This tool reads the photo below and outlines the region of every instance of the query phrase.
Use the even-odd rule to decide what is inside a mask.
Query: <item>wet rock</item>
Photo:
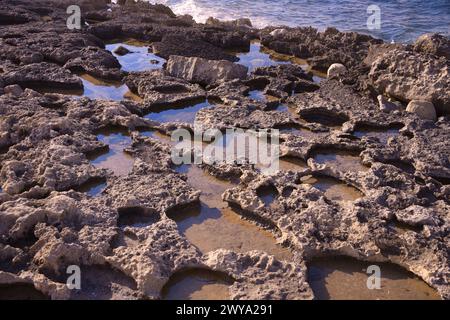
[[[237,105],[238,101],[242,100],[249,91],[249,87],[244,84],[243,81],[237,79],[235,80],[229,81],[219,84],[216,88],[212,89],[207,92],[209,98],[220,100],[226,102],[230,105]]]
[[[74,33],[70,32],[66,27],[59,27],[52,25],[45,25],[45,27],[40,28],[38,33],[31,28],[24,27],[19,31],[22,36],[17,38],[14,34],[14,30],[10,38],[0,40],[2,44],[0,47],[0,57],[11,61],[17,64],[26,64],[42,62],[42,61],[51,62],[62,65],[69,60],[80,56],[80,50],[85,47],[90,46],[104,48],[104,44],[101,40],[90,34]]]
[[[154,172],[170,172],[173,165],[171,157],[171,149],[169,146],[154,139],[144,137],[140,135],[134,135],[132,145],[127,150],[136,160],[136,168],[140,168],[140,161],[145,162],[145,167],[144,171],[147,170]]]
[[[20,96],[23,92],[22,88],[18,85],[9,85],[4,88],[4,92],[5,94],[9,94],[15,96]]]
[[[147,126],[149,122],[130,113],[124,105],[114,102],[103,101],[77,100],[55,103],[60,109],[64,104],[65,112],[61,115],[58,111],[47,108],[51,103],[47,98],[38,94],[34,97],[30,97],[28,90],[18,99],[14,99],[8,95],[2,96],[0,113],[9,125],[1,127],[2,147],[10,149],[2,156],[2,170],[0,176],[1,184],[6,192],[12,194],[20,193],[38,185],[50,190],[64,190],[77,187],[94,177],[105,177],[105,172],[92,166],[86,158],[86,154],[105,148],[104,144],[88,131],[95,132],[98,128],[112,126],[136,127]]]
[[[131,51],[126,48],[122,46],[120,46],[118,47],[114,50],[114,54],[115,53],[118,55],[122,56],[127,54]]]
[[[398,137],[398,144],[396,147],[382,148],[371,148],[363,152],[363,155],[367,153],[375,161],[384,162],[404,160],[408,163],[413,164],[415,170],[432,177],[450,177],[449,162],[449,153],[448,148],[449,142],[444,137],[449,133],[449,126],[445,123],[439,123],[433,124],[427,122],[423,126],[420,130],[415,130],[412,138],[402,137]],[[412,122],[408,127],[416,126],[417,122]]]
[[[87,21],[94,22],[101,22],[110,20],[112,17],[111,13],[108,11],[89,11],[85,13],[84,16]]]
[[[42,62],[44,59],[43,55],[39,53],[33,53],[30,55],[22,57],[21,61],[25,64],[29,64]]]
[[[293,64],[284,64],[282,65],[273,66],[267,67],[260,67],[256,69],[253,73],[260,76],[267,76],[275,78],[286,78],[292,81],[296,80],[301,79],[312,81],[313,79],[312,75],[303,70],[300,66]]]
[[[356,67],[363,61],[367,54],[368,47],[372,44],[382,43],[382,40],[377,40],[369,36],[358,34],[354,32],[340,32],[334,28],[329,28],[323,32],[318,32],[318,30],[311,27],[303,28],[288,28],[287,32],[279,33],[275,36],[269,34],[274,30],[270,28],[263,29],[261,33],[261,39],[263,45],[280,53],[287,54],[291,54],[301,58],[307,58],[309,63],[312,68],[320,71],[326,72],[330,65],[334,63],[339,63],[343,64],[349,69]]]
[[[331,78],[338,77],[344,74],[347,70],[347,69],[344,65],[337,63],[333,63],[328,69],[327,74],[327,78]]]
[[[195,24],[195,20],[194,20],[193,16],[192,16],[188,14],[183,14],[185,15],[179,15],[177,18],[178,20],[183,22],[187,26],[193,26]]]
[[[450,60],[450,40],[446,37],[442,35],[436,34],[424,34],[417,39],[414,44],[414,50],[418,52],[436,55],[437,56],[442,56]]]
[[[449,67],[445,59],[439,59],[429,56],[424,56],[417,53],[396,50],[392,50],[382,55],[373,63],[368,76],[370,84],[380,93],[384,93],[404,102],[408,102],[412,100],[426,100],[433,103],[436,109],[438,115],[449,114],[450,110],[450,95],[447,89],[450,85]]]
[[[262,67],[258,68],[251,74],[254,76],[245,83],[252,88],[253,86],[257,88],[262,85],[265,93],[272,96],[285,99],[293,92],[298,93],[305,92],[309,92],[317,90],[319,86],[313,82],[313,78],[311,74],[304,71],[300,66],[296,65],[286,64],[287,65],[282,65],[267,67]]]
[[[236,79],[246,79],[248,68],[242,65],[237,64],[224,60],[217,61],[215,60],[208,60],[200,58],[190,58],[179,56],[170,56],[170,57],[167,63],[167,70],[170,75],[174,77],[182,78],[191,82],[199,83],[203,85],[210,85],[221,82]]]
[[[21,277],[27,281],[32,282],[35,288],[47,296],[54,300],[66,300],[70,298],[71,294],[68,288],[66,283],[59,283],[49,279],[45,275],[27,270],[21,273]]]
[[[239,59],[232,55],[225,53],[222,49],[217,47],[198,38],[190,38],[183,35],[167,35],[163,37],[162,41],[153,44],[153,53],[154,53],[166,59],[173,55],[189,57],[197,57],[212,60],[221,60],[236,61]]]
[[[31,249],[33,256],[33,263],[49,278],[57,282],[65,282],[64,275],[69,265],[80,265],[92,264],[94,261],[90,258],[102,253],[92,252],[80,242],[81,234],[79,235],[69,228],[63,228],[60,230],[52,226],[46,226],[43,222],[35,226],[35,234],[38,239]],[[102,242],[111,241],[113,237],[102,239]],[[95,250],[99,248],[91,248]]]
[[[104,175],[92,167],[82,154],[76,151],[73,146],[69,147],[63,145],[64,141],[70,140],[70,138],[64,137],[61,139],[57,139],[47,144],[42,144],[37,148],[28,152],[29,160],[24,153],[24,158],[18,157],[19,161],[12,160],[6,162],[2,168],[1,175],[5,187],[5,191],[11,194],[21,193],[39,182],[44,187],[59,190],[64,190],[81,185],[87,181],[92,177]]]
[[[31,232],[32,232],[35,225],[39,222],[45,221],[45,210],[33,208],[27,205],[26,201],[19,201],[14,202],[7,202],[1,205],[0,207],[2,227],[0,231],[0,237],[14,240],[16,241],[27,236]]]
[[[419,203],[414,191],[417,185],[413,184],[402,184],[401,191],[388,201],[381,200],[396,181],[409,181],[406,175],[395,173],[388,166],[374,165],[371,170],[358,177],[351,178],[351,175],[328,171],[330,175],[348,182],[354,181],[365,194],[364,198],[342,205],[335,205],[324,198],[320,190],[302,182],[311,172],[307,170],[296,172],[280,172],[269,175],[261,175],[246,171],[241,178],[241,184],[237,187],[226,191],[223,198],[232,205],[241,208],[244,215],[248,212],[255,214],[264,221],[273,229],[281,231],[280,238],[297,248],[301,247],[307,260],[318,252],[330,252],[358,257],[363,260],[374,259],[378,252],[392,252],[388,259],[405,267],[421,277],[430,285],[437,289],[443,298],[449,295],[445,275],[448,257],[444,249],[437,249],[438,243],[442,245],[444,240],[437,235],[442,231],[432,231],[437,236],[435,244],[425,252],[420,253],[421,243],[429,241],[429,234],[411,231],[403,234],[393,234],[383,221],[389,218],[389,211],[396,207],[397,212],[406,209],[404,213],[399,213],[399,217],[410,223],[438,223],[429,219],[431,212],[435,212],[432,216],[442,222],[449,220],[445,218],[446,204],[440,201],[433,204],[432,208],[426,209],[416,217],[410,212],[416,207],[408,207],[407,203],[415,204]],[[278,196],[270,207],[264,205],[260,200],[255,189],[272,184],[278,191]],[[280,191],[289,186],[292,192],[284,193]],[[426,266],[427,272],[423,271],[420,266]],[[348,232],[342,232],[343,225]],[[391,250],[396,247],[396,254]],[[435,263],[429,263],[429,258]],[[412,238],[415,242],[409,242]]]
[[[25,279],[15,275],[15,274],[4,272],[0,272],[0,285],[2,293],[1,296],[2,300],[46,300],[51,298],[45,294],[41,291],[36,289],[35,285],[33,283],[30,279]]]
[[[419,100],[411,100],[408,104],[406,110],[408,112],[416,114],[416,115],[425,120],[429,120],[436,121],[437,118],[435,109],[433,103],[427,101]]]
[[[300,79],[295,82],[294,91],[295,93],[312,92],[313,92],[319,89],[320,87],[319,85],[311,81]]]

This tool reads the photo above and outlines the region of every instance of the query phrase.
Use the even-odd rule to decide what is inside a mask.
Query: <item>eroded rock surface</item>
[[[369,79],[371,83],[377,91],[382,92],[402,101],[407,102],[414,100],[425,100],[433,103],[435,106],[439,115],[449,115],[450,97],[448,89],[450,85],[449,68],[448,60],[444,58],[437,59],[436,57],[424,55],[406,51],[393,50],[384,54],[373,63],[369,74]]]
[[[184,79],[188,81],[205,85],[212,85],[221,82],[237,79],[245,79],[248,71],[247,67],[224,60],[217,61],[200,58],[188,58],[180,56],[173,56],[175,55],[169,57],[167,64],[167,70],[170,75],[175,77]]]
[[[212,18],[200,25],[189,16],[177,16],[166,6],[126,0],[108,10],[107,1],[76,1],[82,8],[82,31],[69,31],[66,26],[66,8],[75,1],[37,0],[32,2],[4,1],[0,12],[0,286],[25,293],[31,298],[75,299],[159,299],[171,278],[184,270],[204,269],[226,275],[232,280],[227,287],[230,299],[314,299],[307,277],[307,265],[313,258],[343,255],[371,262],[392,262],[412,272],[437,291],[442,298],[450,299],[449,266],[450,158],[448,105],[448,39],[435,35],[422,36],[413,46],[385,44],[368,36],[329,28],[322,33],[312,28],[254,29],[248,20],[222,21]],[[219,162],[198,166],[216,178],[237,181],[219,196],[243,218],[272,232],[277,242],[292,254],[282,261],[262,251],[234,252],[225,248],[203,253],[192,244],[169,215],[199,204],[203,191],[192,186],[183,166],[173,165],[171,132],[176,129],[280,129],[280,155],[291,163],[275,173],[263,173],[257,165]],[[131,39],[143,42],[154,53],[170,59],[161,70],[126,73],[117,58],[105,48],[105,41],[117,40],[123,43]],[[63,89],[82,90],[79,72],[125,85],[141,99],[114,101],[76,97],[69,93],[38,93]],[[249,49],[250,41],[258,39],[263,45],[298,62],[294,57],[306,59],[310,67],[292,63],[259,68],[249,73],[230,52]],[[175,122],[160,123],[145,117],[146,113],[166,110],[207,99],[215,103],[196,112],[194,124]],[[117,149],[131,157],[130,171],[120,177],[112,169],[96,167],[92,162]],[[436,121],[427,121],[406,110],[406,103],[416,99],[432,102],[437,111]],[[83,290],[70,290],[66,285],[68,265],[79,265],[84,276]],[[324,72],[335,62],[345,65],[347,73],[318,83],[316,70]],[[118,129],[129,143],[118,149],[99,138]],[[83,186],[99,179],[105,186],[95,197],[81,191]]]

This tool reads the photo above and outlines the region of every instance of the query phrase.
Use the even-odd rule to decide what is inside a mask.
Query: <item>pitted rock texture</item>
[[[442,56],[446,58],[446,59],[450,59],[450,40],[444,36],[437,34],[424,34],[417,39],[414,44],[414,50],[418,52],[433,54],[437,56]]]
[[[232,299],[237,300],[276,300],[285,299],[294,300],[299,299],[304,300],[313,298],[313,294],[306,281],[306,268],[304,264],[298,265],[294,263],[290,263],[279,261],[275,258],[262,252],[252,251],[245,254],[236,253],[224,250],[219,250],[208,253],[203,259],[204,263],[214,270],[224,272],[236,279],[230,289]],[[249,283],[248,279],[255,279]]]
[[[201,58],[186,57],[171,55],[167,63],[167,71],[171,76],[184,79],[194,83],[198,83],[204,85],[212,85],[217,83],[235,79],[246,79],[248,68],[242,65],[237,64],[224,60],[209,60]]]
[[[269,67],[262,67],[258,68],[253,72],[253,76],[247,81],[247,85],[256,89],[264,85],[264,93],[282,99],[286,99],[293,93],[309,92],[317,90],[319,86],[313,82],[313,78],[312,74],[305,72],[300,66],[288,64]]]
[[[60,68],[55,64],[43,63],[35,63],[9,70],[6,68],[3,78],[5,85],[17,84],[24,88],[31,88],[50,87],[58,89],[82,89],[83,87],[81,80],[77,76],[73,75],[68,71]]]
[[[368,47],[372,44],[382,43],[383,42],[366,35],[362,35],[354,32],[340,32],[334,28],[328,28],[324,31],[320,32],[316,29],[311,27],[297,28],[286,28],[285,32],[271,33],[273,30],[272,26],[262,30],[262,44],[279,53],[292,55],[302,58],[307,59],[311,66],[315,69],[326,72],[330,65],[334,63],[340,63],[344,65],[348,68],[356,68],[366,56]]]
[[[108,1],[3,0],[0,15],[0,285],[24,288],[34,297],[57,299],[161,299],[164,286],[180,271],[192,269],[205,269],[226,274],[234,280],[228,289],[231,299],[314,299],[307,277],[307,263],[316,257],[343,255],[366,261],[394,263],[418,275],[445,299],[450,299],[449,266],[450,158],[448,104],[448,40],[436,35],[420,37],[413,46],[391,45],[356,32],[344,33],[332,28],[319,32],[314,28],[255,29],[247,19],[224,22],[213,18],[199,25],[189,16],[177,16],[166,6],[124,0],[108,9]],[[168,136],[176,129],[280,129],[280,155],[294,157],[305,165],[265,175],[255,164],[219,163],[199,165],[201,169],[218,178],[240,181],[219,196],[246,220],[272,231],[275,240],[292,251],[292,261],[281,261],[263,251],[233,252],[225,248],[203,253],[192,244],[168,214],[200,203],[203,190],[198,190],[171,160],[172,144]],[[333,63],[343,63],[349,72],[339,78],[313,82],[313,74],[294,64],[258,68],[249,74],[245,66],[233,63],[237,58],[229,51],[248,51],[252,39],[277,52],[306,59],[313,70],[325,71]],[[112,53],[105,49],[105,41],[125,42],[131,39],[145,42],[150,51],[170,58],[163,70],[126,73]],[[111,101],[46,92],[40,89],[83,89],[80,73],[120,82],[143,100]],[[95,155],[113,149],[99,138],[101,132],[118,129],[131,141],[122,151],[132,157],[132,171],[120,177],[111,169],[100,169],[91,162]],[[214,105],[197,112],[194,125],[168,122],[163,124],[146,119],[144,114],[200,100],[214,100]],[[421,98],[431,101],[437,108],[438,118],[432,123],[404,110],[409,100]],[[325,178],[352,189],[359,197],[353,201],[338,200],[310,180]],[[66,29],[66,8],[73,3],[82,7],[82,31]],[[69,290],[66,285],[68,265],[79,265],[85,278],[82,290]],[[318,154],[325,151],[352,158],[352,166],[319,161]],[[82,186],[99,178],[106,186],[95,196],[80,191]],[[357,135],[363,129],[399,131],[390,137]],[[272,203],[267,206],[257,191],[267,187],[277,190]],[[261,91],[267,101],[248,96],[253,89]],[[201,61],[201,69],[192,68]]]
[[[130,73],[125,80],[126,83],[130,89],[144,99],[144,108],[143,112],[151,110],[153,108],[185,104],[207,98],[206,97],[206,93],[199,85],[190,83],[182,79],[166,75],[164,71],[157,70],[155,71]]]
[[[414,100],[423,100],[432,102],[435,106],[439,115],[448,115],[450,112],[450,94],[448,88],[450,87],[449,62],[444,58],[437,59],[436,57],[405,51],[394,50],[386,53],[379,57],[372,65],[369,74],[369,80],[371,85],[378,91],[384,93],[402,101],[407,102]]]

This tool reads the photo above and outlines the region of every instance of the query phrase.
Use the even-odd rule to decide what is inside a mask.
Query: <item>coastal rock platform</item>
[[[322,32],[312,28],[253,28],[249,21],[224,22],[210,18],[206,24],[196,23],[190,16],[176,16],[167,6],[128,2],[122,5],[108,5],[108,1],[3,0],[0,10],[0,288],[24,288],[30,297],[60,299],[162,299],[173,278],[191,270],[214,273],[226,284],[227,299],[318,299],[311,285],[310,264],[315,259],[342,256],[365,262],[393,264],[426,284],[437,298],[450,299],[450,88],[448,40],[435,35],[422,38],[414,45],[390,45],[366,35],[329,28]],[[290,159],[289,166],[268,175],[256,165],[227,163],[175,166],[171,160],[171,132],[178,129],[279,129],[281,160]],[[249,228],[264,245],[248,248],[244,238],[241,246],[226,245],[236,239],[226,239],[223,247],[206,250],[192,239],[192,225],[203,223],[205,211],[212,221],[225,214],[240,228]],[[168,60],[165,64],[147,63],[152,68],[129,72],[122,67],[134,53],[126,44],[146,47],[150,53]],[[236,53],[248,52],[257,41],[276,63],[248,69]],[[436,109],[436,118],[426,119],[406,110],[407,104],[418,99],[430,102]],[[66,25],[68,4],[79,3],[82,14],[82,30],[69,30]],[[84,283],[81,290],[70,290],[66,285],[68,266],[79,265]],[[117,99],[87,96],[91,87],[125,93]],[[325,78],[324,73],[336,62],[346,67],[339,77]],[[127,53],[119,56],[107,48],[112,42],[125,46]],[[216,239],[206,237],[202,242],[222,241],[219,231]],[[321,181],[337,185],[336,189],[323,188]],[[198,220],[185,228],[182,218]],[[380,109],[380,100],[397,107]],[[92,185],[102,189],[93,195]],[[189,210],[201,210],[192,216]]]

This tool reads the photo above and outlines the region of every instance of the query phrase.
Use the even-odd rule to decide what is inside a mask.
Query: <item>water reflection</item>
[[[179,272],[172,276],[162,290],[162,297],[166,300],[229,300],[229,286],[234,282],[231,278],[222,273],[204,269],[190,269]]]
[[[181,232],[187,237],[189,241],[200,249],[204,253],[221,248],[233,250],[239,252],[245,252],[253,250],[261,250],[273,255],[282,260],[291,260],[291,254],[288,249],[283,248],[277,244],[272,234],[265,230],[248,221],[241,219],[239,215],[230,208],[227,203],[222,200],[222,195],[226,189],[234,187],[236,184],[226,181],[217,179],[208,174],[196,166],[184,166],[178,167],[177,172],[188,174],[188,183],[194,188],[202,191],[199,203],[188,208],[179,208],[169,211],[168,216],[176,221]]]
[[[194,123],[197,112],[202,109],[212,107],[208,100],[203,102],[191,105],[177,106],[168,109],[166,108],[157,111],[153,111],[145,116],[145,118],[163,123],[166,122],[177,122]]]
[[[83,83],[84,88],[83,95],[91,99],[99,99],[120,101],[124,99],[124,95],[128,93],[129,89],[126,85],[119,82],[102,80],[91,76],[87,74],[81,74],[80,77]]]

